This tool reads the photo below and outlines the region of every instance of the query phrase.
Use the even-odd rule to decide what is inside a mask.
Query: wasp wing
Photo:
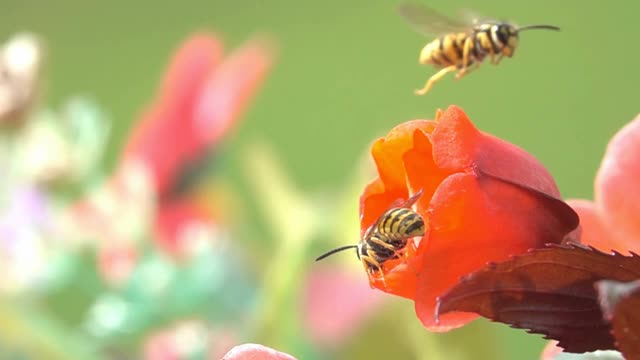
[[[439,13],[436,11],[424,5],[412,3],[402,3],[398,8],[398,12],[411,27],[418,32],[426,36],[441,35],[446,33],[461,32],[469,31],[473,25],[469,22],[457,21]]]

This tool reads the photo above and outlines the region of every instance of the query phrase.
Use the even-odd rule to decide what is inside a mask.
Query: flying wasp
[[[453,20],[425,6],[410,3],[400,4],[399,11],[402,17],[419,32],[426,35],[436,34],[441,36],[427,44],[420,53],[419,62],[423,64],[431,64],[441,69],[430,77],[423,88],[415,91],[416,95],[424,95],[440,80],[448,73],[457,71],[455,79],[460,79],[480,65],[488,55],[492,64],[498,65],[504,56],[512,57],[518,45],[519,33],[526,30],[537,29],[543,29],[560,31],[559,27],[548,25],[532,25],[519,27],[506,22],[474,22],[470,24]]]
[[[379,274],[384,282],[382,274],[382,265],[388,260],[399,258],[411,238],[424,235],[425,231],[425,226],[423,218],[411,208],[424,192],[420,190],[404,202],[400,200],[393,203],[376,221],[373,225],[368,228],[359,244],[343,246],[332,250],[318,257],[316,261],[321,260],[335,253],[352,248],[358,249],[356,253],[369,275]]]

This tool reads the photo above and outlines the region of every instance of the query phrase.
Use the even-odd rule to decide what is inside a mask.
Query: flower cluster
[[[207,33],[193,34],[175,53],[156,96],[136,121],[115,169],[111,171],[99,167],[109,133],[109,120],[94,101],[80,97],[69,100],[61,111],[49,110],[35,100],[43,55],[40,41],[32,35],[18,35],[0,50],[0,72],[5,73],[0,82],[0,121],[4,127],[0,144],[0,159],[4,187],[0,191],[0,268],[3,274],[0,284],[1,296],[16,300],[32,296],[49,305],[45,308],[24,308],[25,315],[0,305],[0,311],[15,314],[13,322],[26,329],[19,339],[3,336],[0,341],[0,352],[11,351],[36,358],[47,358],[55,352],[86,358],[95,358],[109,349],[134,354],[146,340],[146,356],[151,359],[194,356],[198,354],[223,355],[251,325],[237,320],[254,310],[256,279],[246,268],[244,256],[231,240],[227,226],[216,217],[211,205],[205,205],[188,191],[175,191],[189,165],[206,155],[213,155],[233,127],[270,68],[272,61],[272,48],[261,40],[252,40],[225,57],[219,38]],[[55,319],[51,325],[62,337],[44,345],[26,348],[21,344],[34,342],[41,330],[28,324],[33,317]],[[82,329],[89,342],[73,337],[63,341],[69,329]],[[211,320],[189,321],[189,317],[206,318]]]

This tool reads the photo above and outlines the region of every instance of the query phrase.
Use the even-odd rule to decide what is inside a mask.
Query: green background
[[[561,2],[546,0],[532,2],[487,0],[481,2],[432,0],[428,5],[453,16],[460,10],[471,9],[482,16],[516,21],[520,24],[546,23],[561,26],[562,32],[527,32],[521,36],[520,46],[514,58],[505,60],[497,67],[487,64],[460,82],[446,76],[426,97],[413,96],[413,90],[423,85],[434,69],[417,64],[418,53],[428,39],[412,31],[396,13],[396,1],[332,0],[306,2],[290,0],[254,1],[247,0],[174,2],[144,1],[2,1],[0,16],[0,35],[3,40],[16,31],[27,30],[43,35],[48,47],[47,102],[56,107],[70,94],[89,94],[97,99],[114,121],[115,135],[111,140],[107,167],[112,166],[132,120],[154,92],[169,55],[186,36],[195,30],[210,29],[223,36],[229,49],[236,46],[255,34],[264,32],[276,40],[279,50],[276,66],[243,119],[243,123],[227,141],[225,161],[216,170],[224,177],[232,180],[244,177],[240,159],[244,146],[257,139],[271,142],[293,180],[304,190],[340,188],[353,176],[355,166],[372,141],[396,124],[413,118],[431,118],[436,110],[455,103],[463,108],[479,128],[519,145],[539,158],[553,173],[564,197],[592,198],[593,179],[610,136],[638,113],[637,96],[639,48],[634,44],[639,4],[629,1],[603,3],[574,0]],[[544,341],[514,330],[480,321],[465,329],[441,336],[456,351],[470,346],[469,358],[489,353],[494,358],[537,357]],[[412,311],[410,303],[401,302],[380,315],[369,327],[380,326],[397,312]],[[490,330],[497,342],[470,345],[478,333]],[[354,342],[367,344],[385,332],[364,333]],[[245,221],[255,234],[262,231],[258,215]]]

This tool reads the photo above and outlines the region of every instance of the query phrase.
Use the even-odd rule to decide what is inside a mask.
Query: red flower
[[[156,231],[160,245],[174,254],[180,254],[184,250],[177,237],[182,228],[196,221],[212,222],[210,218],[198,205],[178,199],[167,199],[167,195],[178,178],[185,165],[201,156],[220,141],[229,131],[270,68],[272,61],[271,49],[265,42],[253,40],[223,59],[222,46],[218,38],[204,33],[190,37],[177,51],[167,70],[155,100],[144,112],[124,150],[121,164],[125,165],[131,161],[140,163],[149,170],[150,177],[160,203],[157,210]]]
[[[640,223],[637,218],[640,213],[640,196],[637,190],[637,185],[640,181],[640,115],[618,132],[609,143],[595,180],[594,201],[577,199],[567,201],[579,215],[581,226],[581,242],[595,247],[605,252],[613,250],[623,253],[633,252],[640,253]],[[556,342],[550,341],[542,355],[542,359],[554,359],[563,350],[556,346]]]
[[[181,255],[185,250],[180,234],[184,228],[193,223],[213,224],[212,215],[188,199],[169,197],[172,187],[178,179],[185,165],[201,156],[219,142],[230,130],[271,66],[273,56],[270,48],[265,42],[253,40],[224,58],[220,40],[212,35],[204,33],[191,36],[176,52],[167,70],[155,100],[146,108],[126,142],[117,171],[101,188],[99,200],[86,199],[80,202],[75,216],[101,240],[100,267],[107,278],[123,284],[135,263],[136,242],[140,237],[138,222],[130,226],[122,226],[123,219],[140,218],[140,223],[152,222],[161,247],[174,255]],[[137,174],[134,181],[128,181],[132,173]]]
[[[429,330],[444,331],[466,324],[478,315],[467,313],[450,313],[440,317],[440,321],[437,325],[433,315],[437,297],[458,281],[461,276],[478,269],[487,263],[504,260],[511,256],[550,242],[559,243],[578,225],[576,214],[560,199],[560,193],[551,175],[535,158],[518,147],[476,129],[461,109],[452,105],[447,111],[437,113],[435,121],[417,120],[398,125],[385,137],[375,142],[371,150],[379,175],[365,189],[360,201],[361,227],[362,234],[398,198],[406,199],[421,189],[423,194],[416,204],[416,210],[425,219],[426,231],[424,236],[409,244],[403,259],[385,261],[383,268],[384,281],[380,276],[370,276],[370,286],[414,300],[417,316]]]
[[[222,46],[218,38],[207,34],[199,34],[189,38],[175,54],[166,72],[155,100],[145,110],[125,147],[122,164],[130,160],[140,161],[148,167],[158,194],[162,195],[173,185],[183,166],[198,157],[208,148],[216,144],[230,129],[270,68],[272,58],[270,47],[260,41],[251,41],[224,59]]]
[[[595,201],[581,200],[568,200],[569,204],[577,211],[580,217],[582,226],[582,242],[607,252],[613,249],[623,253],[630,251],[640,253],[640,222],[637,217],[640,212],[640,194],[637,190],[640,179],[640,115],[614,135],[609,143],[595,181]]]

